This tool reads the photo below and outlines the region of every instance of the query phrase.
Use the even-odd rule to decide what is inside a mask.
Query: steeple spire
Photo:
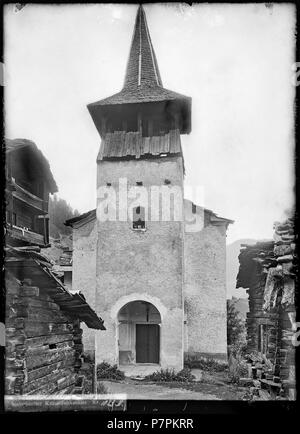
[[[137,12],[123,87],[121,91],[99,101],[88,104],[88,109],[97,128],[102,138],[108,133],[116,131],[135,132],[140,131],[144,135],[152,136],[165,134],[174,129],[183,134],[188,134],[191,130],[191,98],[163,87],[156,57],[152,44],[143,7],[140,5]]]
[[[145,86],[162,86],[162,83],[154,50],[152,44],[149,32],[145,13],[142,5],[140,5],[137,12],[131,46],[127,65],[124,86],[124,88],[147,85]]]

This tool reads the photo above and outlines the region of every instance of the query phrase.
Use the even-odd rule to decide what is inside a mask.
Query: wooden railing
[[[42,211],[47,212],[48,212],[48,202],[43,200],[42,198],[36,196],[16,183],[14,179],[12,179],[12,185],[13,185],[15,189],[12,194],[14,198],[18,199],[35,208]]]

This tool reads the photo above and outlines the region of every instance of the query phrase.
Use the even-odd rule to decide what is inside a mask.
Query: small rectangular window
[[[193,202],[192,207],[192,213],[195,214],[196,214],[196,206]]]
[[[137,181],[136,184],[138,186],[143,186],[143,182],[141,181]]]
[[[145,208],[139,206],[133,209],[133,229],[145,229]]]

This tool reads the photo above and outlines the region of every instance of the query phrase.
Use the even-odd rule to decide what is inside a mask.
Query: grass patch
[[[102,362],[101,364],[97,365],[97,380],[101,379],[120,380],[124,380],[125,376],[124,372],[119,370],[117,366],[118,365],[110,365],[110,364],[106,362]]]
[[[247,348],[246,344],[242,342],[238,342],[236,344],[228,346],[229,360],[228,381],[229,383],[238,384],[240,383],[240,378],[248,377],[248,370],[246,354]]]
[[[191,382],[195,380],[194,374],[193,376],[189,368],[185,368],[180,371],[176,373],[174,369],[161,369],[145,377],[144,380],[148,381],[161,382],[180,382],[178,383],[187,382]]]

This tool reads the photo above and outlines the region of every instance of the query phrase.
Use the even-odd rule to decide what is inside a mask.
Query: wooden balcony
[[[9,226],[7,229],[7,236],[16,241],[17,243],[21,241],[22,242],[43,247],[48,246],[48,241],[44,235],[31,231],[27,229],[18,227],[13,225],[14,226]]]
[[[14,191],[12,192],[12,196],[17,199],[33,207],[42,212],[47,213],[48,211],[48,202],[36,196],[25,189],[19,185],[12,178],[11,182],[13,187],[14,187]]]

